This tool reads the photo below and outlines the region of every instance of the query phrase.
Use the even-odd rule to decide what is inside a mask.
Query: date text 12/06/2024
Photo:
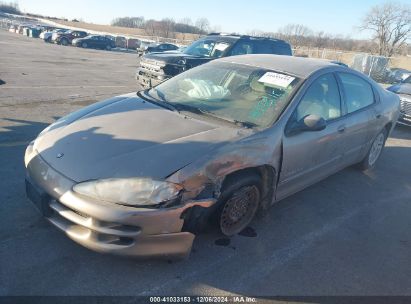
[[[253,297],[237,296],[196,296],[192,297],[188,296],[181,296],[183,297],[174,296],[170,297],[164,296],[160,297],[150,297],[149,300],[150,303],[258,303],[257,299]]]

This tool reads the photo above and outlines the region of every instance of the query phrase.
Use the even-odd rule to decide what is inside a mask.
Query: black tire
[[[247,227],[254,218],[260,205],[261,197],[261,178],[256,174],[247,174],[245,175],[239,175],[232,178],[225,184],[217,204],[217,218],[218,226],[222,234],[228,236],[232,236],[240,232]]]
[[[384,148],[388,133],[386,129],[385,128],[379,132],[375,137],[368,152],[362,161],[359,163],[357,165],[359,169],[364,171],[369,170],[374,168]]]
[[[88,48],[86,47],[88,46],[86,42],[84,42],[80,45],[84,48]]]
[[[60,44],[64,46],[67,46],[68,44],[68,39],[64,38],[63,37],[60,41]]]
[[[105,49],[108,51],[111,51],[112,47],[110,45],[106,45]]]

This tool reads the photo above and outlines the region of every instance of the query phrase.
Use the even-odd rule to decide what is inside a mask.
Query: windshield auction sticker
[[[292,83],[295,78],[295,77],[290,76],[283,74],[272,72],[266,72],[258,81],[260,82],[279,87],[286,88]]]

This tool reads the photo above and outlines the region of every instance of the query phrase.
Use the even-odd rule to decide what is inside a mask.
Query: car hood
[[[177,63],[179,60],[184,59],[195,59],[204,58],[202,57],[201,57],[190,55],[177,51],[169,51],[167,52],[155,52],[147,54],[143,56],[143,60],[152,61],[162,62],[167,63]]]
[[[184,116],[140,99],[135,94],[118,97],[92,105],[59,120],[44,130],[35,141],[34,148],[47,163],[67,177],[77,182],[94,179],[117,177],[138,177],[165,178],[216,148],[233,140],[244,136],[243,130],[227,125],[218,125]]]
[[[411,84],[409,83],[404,83],[400,84],[397,84],[392,86],[386,89],[388,90],[395,93],[400,94],[407,94],[411,95]]]

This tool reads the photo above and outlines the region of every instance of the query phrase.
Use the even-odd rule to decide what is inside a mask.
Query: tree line
[[[161,20],[156,20],[152,19],[146,20],[141,16],[139,17],[125,17],[115,18],[111,23],[111,25],[132,28],[136,28],[143,29],[148,35],[157,36],[161,36],[165,38],[175,38],[175,33],[186,33],[203,35],[208,33],[210,29],[210,24],[207,18],[199,18],[194,22],[189,18],[184,18],[176,22],[173,18],[164,18]]]
[[[296,49],[304,47],[313,48],[326,48],[340,50],[372,53],[384,56],[390,57],[397,54],[401,54],[405,55],[411,53],[411,47],[408,41],[411,35],[411,9],[409,5],[392,2],[387,2],[385,4],[374,6],[366,14],[357,28],[360,31],[365,31],[371,35],[371,39],[363,40],[353,39],[348,36],[344,37],[340,35],[331,35],[323,31],[315,32],[306,26],[301,24],[289,24],[281,28],[276,32],[266,32],[255,30],[250,32],[251,35],[278,38],[288,41]]]

